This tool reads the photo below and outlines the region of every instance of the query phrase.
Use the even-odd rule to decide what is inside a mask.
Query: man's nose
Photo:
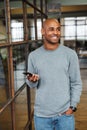
[[[54,32],[54,34],[58,34],[58,30],[55,29]]]

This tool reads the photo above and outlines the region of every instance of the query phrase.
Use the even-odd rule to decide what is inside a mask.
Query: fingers
[[[65,114],[69,115],[67,114],[72,114],[73,112],[71,108],[69,108],[65,113]]]
[[[34,74],[31,76],[27,75],[28,80],[34,82],[38,81],[39,79],[39,75],[35,74]]]

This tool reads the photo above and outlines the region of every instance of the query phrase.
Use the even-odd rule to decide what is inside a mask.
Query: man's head
[[[60,37],[60,24],[57,19],[56,19],[50,18],[52,19],[48,19],[43,22],[42,33],[44,40],[45,43],[48,44],[55,45],[53,44],[58,44]]]

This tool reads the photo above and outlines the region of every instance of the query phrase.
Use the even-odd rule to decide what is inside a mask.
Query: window
[[[30,19],[32,20],[29,20],[29,31],[30,29],[29,33],[30,31],[29,37],[31,40],[35,40],[35,26],[34,19]],[[41,20],[39,19],[37,19],[37,39],[42,39],[41,28]]]
[[[24,37],[23,28],[23,22],[22,21],[12,20],[11,22],[11,26],[12,40],[13,42],[18,41],[23,41]]]
[[[66,41],[67,40],[87,40],[87,17],[73,17],[71,18],[64,18],[64,21],[62,27],[64,27],[64,28],[63,31],[64,29],[63,36]]]

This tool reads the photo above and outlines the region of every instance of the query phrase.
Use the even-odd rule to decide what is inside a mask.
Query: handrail
[[[5,106],[0,109],[0,115],[8,106],[8,105],[12,103],[15,99],[23,90],[26,86],[26,83],[25,83],[22,85],[23,86],[19,88],[17,92],[16,92],[14,97],[9,99],[8,102],[4,105]]]
[[[41,39],[37,39],[39,40],[33,40],[21,41],[15,42],[11,42],[11,44],[5,43],[0,43],[0,48],[3,47],[15,46],[16,45],[27,44],[29,42],[33,43],[31,42],[37,42],[38,41],[39,42],[43,40]]]

